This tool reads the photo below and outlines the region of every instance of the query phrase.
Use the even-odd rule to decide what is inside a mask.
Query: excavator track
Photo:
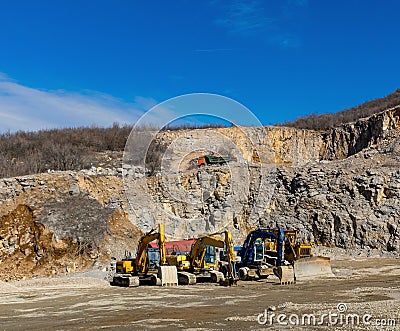
[[[214,271],[210,271],[211,277],[211,282],[214,283],[219,283],[225,279],[224,274],[222,272],[213,270]]]
[[[196,284],[196,276],[193,274],[192,273],[179,271],[178,274],[178,284],[181,285],[191,285]]]
[[[123,274],[119,275],[114,275],[112,282],[112,285],[116,286],[127,287],[138,287],[140,283],[139,278],[138,276],[134,276],[127,274]]]

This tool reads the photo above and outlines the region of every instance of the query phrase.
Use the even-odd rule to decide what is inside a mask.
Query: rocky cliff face
[[[156,219],[171,223],[171,233],[177,237],[215,230],[222,226],[229,226],[237,238],[241,238],[251,228],[258,224],[275,226],[280,225],[299,228],[304,236],[320,244],[345,248],[356,247],[389,251],[398,251],[399,197],[398,193],[400,137],[400,107],[336,128],[328,132],[321,132],[284,128],[266,127],[261,140],[253,139],[253,145],[240,128],[172,132],[163,132],[157,138],[172,147],[170,152],[181,160],[189,149],[175,142],[182,140],[194,146],[210,150],[216,145],[217,137],[214,131],[225,136],[243,157],[227,166],[211,166],[204,168],[178,172],[178,166],[167,167],[176,170],[175,175],[170,173],[149,179],[146,187],[132,189],[135,210],[147,210],[141,217],[131,216],[132,222],[139,222],[141,227],[152,222],[151,215],[157,215]],[[152,208],[147,207],[150,203],[145,201],[142,193],[148,189],[152,196]],[[228,143],[224,142],[225,153],[235,153]],[[159,210],[158,205],[168,212],[169,217]],[[260,156],[261,164],[254,158],[255,154]],[[179,226],[182,219],[186,220],[183,226]],[[179,218],[179,222],[174,222],[173,217]]]
[[[321,150],[326,146],[324,133],[316,131],[283,127],[267,127],[258,129],[242,127],[227,128],[188,130],[160,132],[155,138],[154,145],[159,146],[164,146],[164,150],[171,146],[176,145],[179,147],[173,148],[174,153],[190,150],[198,150],[200,155],[204,151],[212,151],[218,148],[216,141],[222,141],[226,144],[218,150],[221,154],[230,154],[239,155],[248,162],[254,162],[261,161],[266,164],[271,163],[278,165],[284,165],[288,166],[299,165],[312,161],[316,161],[320,159]]]
[[[368,147],[374,147],[383,143],[385,139],[390,141],[388,134],[399,129],[400,117],[400,106],[398,106],[381,113],[378,113],[368,118],[361,119],[354,123],[350,123],[333,129],[322,135],[323,142],[321,151],[320,152],[320,159],[328,160],[343,159],[359,152]],[[395,133],[392,138],[397,136]]]
[[[318,243],[350,249],[361,248],[368,251],[372,249],[400,252],[400,197],[399,193],[400,175],[400,107],[396,107],[385,112],[334,129],[322,135],[323,143],[320,152],[319,162],[311,162],[300,167],[279,167],[277,174],[277,184],[274,198],[269,209],[268,216],[261,222],[271,225],[278,223],[283,225],[287,224],[300,229],[308,239],[314,240]]]
[[[278,170],[278,184],[267,216],[261,223],[268,225],[286,225],[300,229],[305,237],[320,244],[350,249],[359,248],[369,250],[374,249],[400,252],[400,231],[399,227],[400,213],[400,162],[384,163],[388,160],[378,153],[371,157],[367,154],[353,158],[329,163],[308,165],[300,169],[287,168]],[[365,156],[369,157],[366,163]]]
[[[14,280],[26,277],[43,276],[50,276],[73,271],[78,271],[95,266],[100,267],[109,261],[112,256],[122,256],[125,250],[130,251],[134,249],[140,233],[128,220],[121,206],[122,182],[120,178],[112,176],[93,175],[93,171],[77,172],[60,172],[0,180],[0,280]]]
[[[245,129],[233,128],[162,132],[155,139],[155,144],[163,145],[165,163],[162,172],[145,178],[143,169],[126,164],[120,167],[98,168],[76,172],[59,172],[5,179],[0,179],[0,279],[9,280],[36,275],[50,275],[102,265],[113,256],[121,257],[125,251],[135,250],[140,231],[148,231],[156,223],[165,222],[168,239],[186,238],[227,227],[231,229],[238,245],[249,230],[257,226],[281,226],[299,229],[302,236],[321,245],[368,252],[373,250],[400,254],[400,106],[371,117],[324,132],[275,127],[259,128],[250,135]],[[225,165],[199,168],[192,162],[195,157],[215,148],[216,137],[223,137],[224,153],[237,154],[237,159]]]
[[[171,131],[163,132],[156,136],[155,145],[164,145],[165,148],[181,137],[189,139],[192,146],[205,149],[213,148],[218,133],[234,143],[231,147],[227,146],[226,152],[233,148],[238,148],[245,159],[250,162],[254,160],[255,149],[261,154],[261,158],[264,163],[273,163],[277,165],[292,166],[298,166],[310,162],[325,160],[338,160],[346,158],[359,152],[366,148],[376,146],[388,138],[388,134],[399,129],[400,117],[400,105],[384,112],[378,113],[368,118],[361,119],[356,122],[343,125],[328,131],[317,131],[284,127],[265,127],[259,135],[255,136],[249,131],[258,131],[253,129],[236,127],[215,129]],[[391,138],[396,138],[396,132]]]

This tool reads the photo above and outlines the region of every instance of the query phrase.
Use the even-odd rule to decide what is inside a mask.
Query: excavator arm
[[[203,268],[204,264],[204,259],[206,250],[206,246],[211,246],[215,247],[224,248],[224,240],[215,236],[216,234],[209,235],[203,236],[199,238],[193,243],[190,254],[190,260],[192,269],[199,269]]]
[[[136,273],[147,273],[148,268],[147,257],[148,259],[147,248],[148,244],[155,240],[159,241],[158,242],[160,254],[160,265],[165,265],[166,263],[165,235],[164,234],[164,225],[159,223],[159,232],[154,232],[155,230],[153,229],[149,232],[140,238],[138,245],[136,258],[135,261]]]
[[[225,232],[224,230],[225,236],[225,241],[226,253],[228,265],[228,281],[230,286],[232,282],[236,282],[237,278],[236,273],[236,266],[235,259],[234,246],[232,238],[232,235],[230,231],[226,230]]]

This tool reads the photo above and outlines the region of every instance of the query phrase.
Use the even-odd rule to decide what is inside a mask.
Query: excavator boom
[[[136,273],[147,273],[148,269],[147,257],[148,259],[147,250],[148,244],[157,239],[160,237],[159,233],[155,233],[153,229],[150,232],[145,235],[141,237],[138,244],[137,253],[135,261],[135,267]],[[161,248],[160,251],[161,253]]]

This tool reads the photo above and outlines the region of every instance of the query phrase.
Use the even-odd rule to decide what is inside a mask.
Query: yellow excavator
[[[231,232],[228,230],[214,233],[208,235],[204,235],[196,239],[191,248],[190,253],[183,255],[171,255],[167,256],[167,261],[169,265],[175,265],[178,270],[178,283],[182,285],[191,285],[197,283],[206,282],[219,283],[222,285],[232,285],[237,282],[235,262],[234,249]],[[226,276],[222,272],[217,270],[217,262],[215,255],[215,248],[225,249],[227,257],[227,271]],[[224,234],[224,238],[218,237]]]
[[[159,224],[159,231],[157,232],[153,229],[141,237],[139,241],[136,256],[135,258],[126,258],[116,262],[116,272],[112,281],[112,285],[128,287],[135,287],[141,284],[160,285],[177,285],[178,281],[177,274],[177,270],[175,266],[168,266],[166,259],[164,224]],[[150,268],[150,263],[148,245],[157,239],[159,250],[159,264]]]
[[[312,247],[313,243],[299,240],[297,230],[285,230],[285,259],[291,263],[294,267],[295,278],[299,281],[315,279],[325,277],[333,277],[334,275],[331,268],[330,258],[322,256],[314,256],[312,252]]]

